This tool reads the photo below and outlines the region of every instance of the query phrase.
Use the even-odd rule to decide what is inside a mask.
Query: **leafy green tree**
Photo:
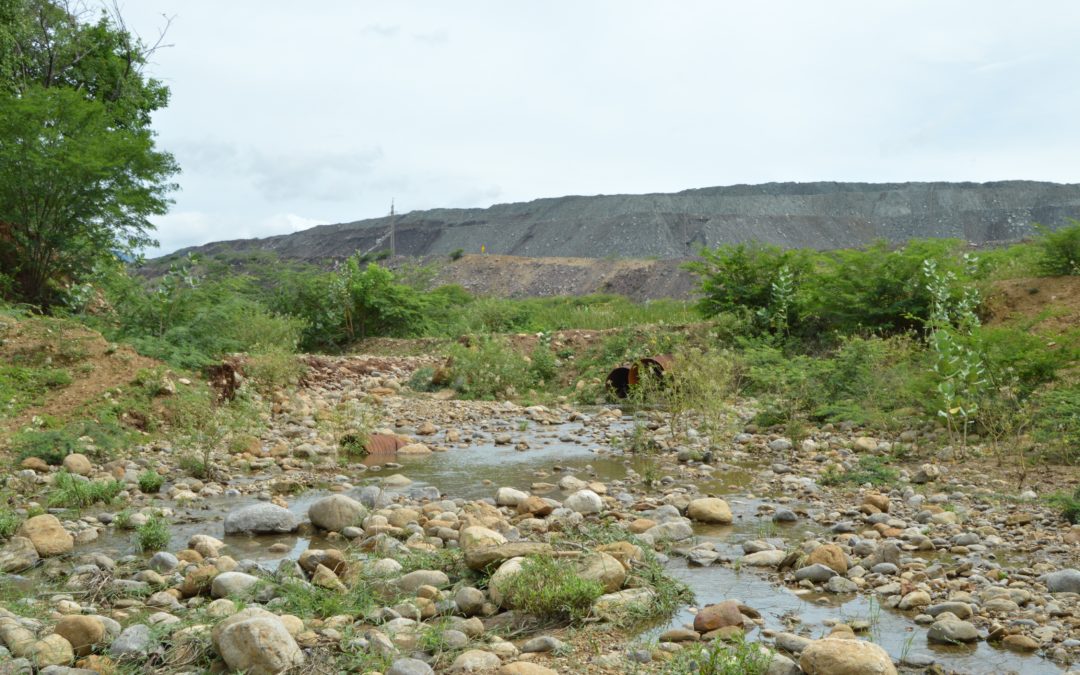
[[[87,276],[99,261],[130,253],[153,242],[148,217],[166,212],[168,192],[176,187],[167,181],[179,169],[171,155],[156,148],[150,121],[151,113],[167,104],[169,90],[157,80],[143,76],[142,69],[153,50],[132,36],[119,18],[102,13],[96,20],[73,4],[57,0],[0,0],[0,268],[10,278],[10,295],[46,309],[63,299],[65,289]]]
[[[346,335],[349,340],[371,336],[403,336],[421,334],[427,325],[426,314],[426,303],[422,294],[413,288],[396,282],[393,272],[374,263],[370,263],[362,269],[358,258],[354,256],[347,261],[338,274],[335,285],[335,295],[339,298]]]

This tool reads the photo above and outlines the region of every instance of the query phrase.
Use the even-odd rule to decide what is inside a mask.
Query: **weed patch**
[[[124,484],[117,480],[97,481],[90,481],[64,471],[60,471],[55,477],[53,487],[49,494],[47,502],[50,507],[58,507],[78,509],[87,507],[95,503],[111,504],[124,489]]]
[[[510,605],[545,620],[555,622],[578,622],[587,616],[594,601],[604,593],[603,587],[596,581],[583,579],[568,569],[566,564],[549,557],[538,556],[526,558],[520,572],[509,579],[499,587]]]

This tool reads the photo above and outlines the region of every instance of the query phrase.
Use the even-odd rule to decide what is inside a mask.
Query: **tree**
[[[119,16],[102,12],[95,22],[84,5],[57,0],[0,0],[0,272],[8,277],[9,295],[47,310],[63,298],[65,288],[82,280],[100,261],[131,253],[153,242],[148,216],[164,214],[169,203],[167,193],[176,187],[167,180],[179,170],[171,154],[157,150],[149,116],[168,102],[168,89],[141,72],[156,45],[148,47],[128,32]]]

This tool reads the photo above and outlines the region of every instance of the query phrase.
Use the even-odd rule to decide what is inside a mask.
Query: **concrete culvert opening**
[[[626,398],[629,393],[629,384],[630,369],[624,366],[620,366],[613,369],[608,375],[606,379],[606,389],[619,398]]]

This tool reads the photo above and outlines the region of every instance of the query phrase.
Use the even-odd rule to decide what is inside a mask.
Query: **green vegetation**
[[[66,3],[46,0],[4,4],[4,51],[0,79],[0,219],[0,265],[5,274],[0,289],[5,296],[47,309],[66,300],[96,265],[133,252],[150,242],[148,216],[165,213],[172,184],[166,181],[179,169],[170,154],[156,150],[150,115],[167,104],[168,88],[142,72],[154,50],[129,33],[120,21],[103,12],[97,18]]]
[[[553,558],[542,556],[531,556],[526,558],[519,573],[512,576],[499,587],[510,605],[547,621],[556,622],[578,622],[588,615],[593,602],[604,593],[603,588],[597,581],[583,579],[568,569],[565,563],[560,563]]]
[[[14,415],[26,407],[39,404],[49,390],[61,389],[71,384],[72,380],[70,373],[66,370],[57,368],[36,368],[21,366],[0,365],[0,419]]]
[[[80,509],[98,503],[111,504],[124,489],[124,484],[116,480],[98,481],[92,481],[72,474],[65,471],[61,471],[55,475],[53,487],[48,496],[47,502],[50,507],[58,507]]]
[[[717,639],[710,642],[688,643],[671,660],[666,663],[662,672],[668,675],[762,675],[767,672],[772,659],[772,653],[757,643],[738,640],[730,643]]]
[[[170,542],[170,525],[166,517],[158,513],[153,513],[145,523],[136,528],[136,535],[139,547],[142,552],[147,553],[165,550]]]
[[[826,471],[823,475],[821,481],[823,485],[839,485],[843,484],[856,485],[870,484],[875,485],[894,485],[899,478],[899,473],[896,469],[888,466],[888,458],[867,455],[860,457],[856,467],[845,471]]]
[[[1080,275],[1080,221],[1073,220],[1071,226],[1054,230],[1048,228],[1040,227],[1040,237],[1037,242],[1038,254],[1036,265],[1040,275],[1049,276]]]
[[[1063,517],[1069,522],[1075,524],[1080,523],[1080,488],[1077,488],[1075,492],[1071,495],[1065,492],[1058,492],[1049,496],[1048,500],[1053,506],[1061,511]]]
[[[18,514],[4,506],[0,506],[0,539],[10,539],[15,533],[22,521]]]
[[[148,469],[139,474],[138,479],[138,485],[141,492],[149,494],[158,493],[161,489],[165,481],[163,477],[152,469]]]

